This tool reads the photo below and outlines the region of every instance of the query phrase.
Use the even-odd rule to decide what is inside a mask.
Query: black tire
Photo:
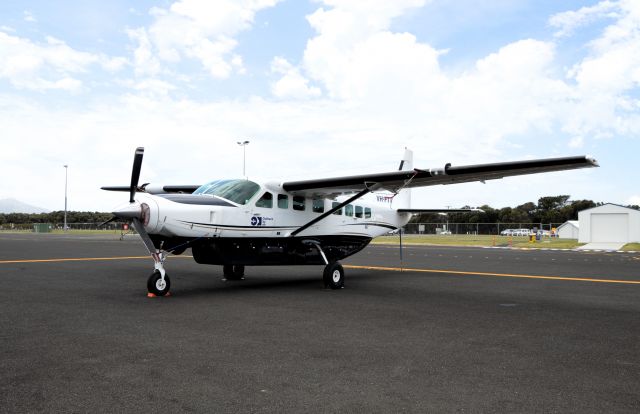
[[[343,268],[339,262],[335,262],[329,264],[325,267],[323,275],[323,279],[325,287],[333,289],[340,289],[344,287],[344,279],[345,277]]]
[[[160,272],[156,269],[151,275],[148,280],[147,286],[148,292],[157,296],[164,296],[169,293],[170,285],[170,279],[166,273],[164,279],[164,285],[161,281],[161,276]]]
[[[244,280],[244,265],[223,265],[223,271],[224,277],[228,280]]]

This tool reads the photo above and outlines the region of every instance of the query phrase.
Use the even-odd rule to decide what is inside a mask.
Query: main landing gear
[[[323,276],[323,280],[325,288],[340,289],[344,287],[344,270],[342,266],[339,262],[334,262],[326,265],[324,269]]]
[[[323,275],[323,280],[325,288],[338,289],[344,288],[344,270],[341,264],[337,261],[330,263],[327,258],[319,242],[312,240],[306,240],[302,243],[313,246],[317,249],[321,257],[325,264]]]
[[[223,268],[224,279],[234,281],[240,280],[244,280],[244,275],[245,265],[224,265]]]

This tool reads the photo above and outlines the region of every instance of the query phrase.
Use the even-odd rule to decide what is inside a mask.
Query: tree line
[[[507,207],[495,209],[487,205],[479,207],[484,212],[454,213],[447,213],[448,221],[454,223],[563,223],[569,220],[577,220],[579,211],[606,204],[601,202],[597,203],[591,200],[570,200],[570,195],[559,195],[557,196],[548,196],[539,198],[538,203],[528,202],[516,207]],[[442,222],[442,215],[430,213],[416,215],[411,221],[415,223],[429,223]],[[628,207],[640,210],[640,205],[629,205]],[[465,206],[461,208],[470,208],[470,206]]]
[[[31,214],[23,213],[6,213],[0,214],[0,225],[7,224],[20,224],[43,223],[50,223],[56,225],[62,225],[64,222],[64,211],[56,211],[48,213]],[[94,223],[98,224],[104,222],[113,216],[111,213],[80,211],[67,211],[67,223]]]

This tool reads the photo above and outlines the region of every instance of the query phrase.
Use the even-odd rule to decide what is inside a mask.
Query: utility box
[[[52,229],[52,224],[48,223],[37,223],[33,225],[33,229],[34,233],[50,233]]]

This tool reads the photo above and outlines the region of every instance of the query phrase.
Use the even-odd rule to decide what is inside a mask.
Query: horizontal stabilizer
[[[177,193],[190,194],[194,192],[201,185],[168,185],[162,186],[156,185],[144,184],[136,188],[138,192],[152,194]],[[119,191],[130,192],[130,186],[105,186],[100,188],[103,190],[110,191]]]

